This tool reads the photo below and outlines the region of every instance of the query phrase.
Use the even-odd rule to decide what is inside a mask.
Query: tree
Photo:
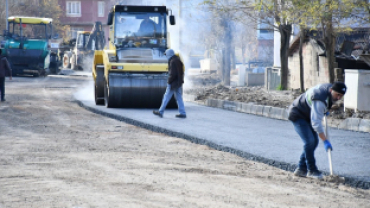
[[[288,17],[287,12],[290,5],[290,1],[284,0],[266,0],[250,1],[244,0],[246,1],[240,1],[232,10],[237,11],[243,13],[245,17],[253,20],[260,24],[267,24],[269,25],[280,33],[280,50],[281,72],[281,80],[280,89],[284,90],[287,89],[288,71],[288,52],[292,31],[292,27],[293,19]]]
[[[305,38],[306,38],[306,33],[307,33],[305,28],[301,26],[300,29],[300,40],[299,51],[300,69],[300,91],[303,92],[305,91],[304,80],[304,65],[302,51],[303,46]]]
[[[256,49],[257,40],[256,39],[256,20],[249,18],[245,18],[239,7],[244,5],[240,2],[231,0],[225,0],[221,1],[217,0],[207,0],[202,3],[207,6],[207,10],[213,15],[208,22],[211,22],[212,33],[208,33],[215,38],[213,39],[212,47],[217,47],[223,53],[222,64],[223,75],[222,79],[225,85],[230,85],[230,75],[231,67],[235,67],[235,48],[237,47],[242,49],[243,65],[246,58],[245,56],[249,51],[249,58],[257,56]],[[248,9],[251,11],[254,9],[250,8]]]
[[[65,26],[60,23],[59,19],[62,15],[63,13],[58,3],[58,0],[39,0],[39,4],[38,8],[34,8],[33,12],[36,16],[41,17],[45,17],[52,18],[53,20],[53,24],[55,32],[59,34],[65,34],[66,31],[69,31],[69,26]]]
[[[296,15],[296,20],[306,27],[313,29],[319,29],[323,41],[325,45],[325,52],[328,64],[327,65],[329,77],[329,82],[334,82],[335,51],[336,49],[336,38],[338,33],[351,31],[355,27],[369,21],[369,12],[365,15],[364,11],[370,11],[369,2],[362,0],[358,1],[348,0],[292,0],[292,4],[294,5],[294,10],[289,11],[290,15],[294,15],[298,11],[300,15]]]
[[[203,2],[203,4],[208,6],[207,9],[211,15],[211,23],[212,33],[215,33],[218,38],[220,42],[219,46],[221,47],[222,55],[222,79],[224,85],[230,85],[230,76],[232,60],[231,56],[233,56],[235,48],[233,46],[234,25],[233,20],[235,18],[231,10],[229,10],[231,3],[227,0],[218,1],[214,0],[208,0]]]
[[[59,33],[65,31],[66,27],[59,24],[59,18],[62,14],[61,9],[58,4],[58,0],[36,0],[18,1],[14,1],[8,0],[8,16],[22,16],[41,17],[52,18],[53,20],[54,30]],[[1,31],[6,30],[6,23],[5,18],[6,14],[5,1],[7,0],[0,0],[0,16],[4,21],[0,23],[0,27]]]
[[[237,19],[236,26],[235,35],[233,39],[236,46],[237,47],[241,49],[242,53],[242,62],[243,66],[245,65],[245,61],[256,60],[258,57],[258,53],[257,48],[258,50],[257,41],[256,31],[256,26],[254,22],[249,22],[247,18],[242,21],[238,21]]]
[[[299,55],[300,69],[299,67],[300,75],[300,91],[303,92],[305,91],[304,76],[304,63],[303,59],[304,59],[302,52],[306,37],[307,33],[307,28],[306,21],[302,20],[302,18],[298,18],[298,22],[300,29],[300,34]],[[292,1],[293,8],[297,8],[296,7],[300,8],[301,5],[305,5],[307,3],[306,0],[301,0],[296,2],[295,0]],[[293,15],[297,14],[297,11],[293,9],[291,12]],[[300,11],[298,11],[298,17],[302,17],[300,16],[302,15]]]

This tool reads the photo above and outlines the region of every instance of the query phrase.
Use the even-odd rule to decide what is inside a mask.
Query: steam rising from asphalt
[[[92,69],[93,57],[86,56],[84,59],[82,66],[82,70],[84,74],[89,73],[86,75],[88,75],[90,79],[88,83],[81,85],[78,89],[74,94],[75,99],[80,100],[85,100],[94,101],[95,97],[94,92],[94,82],[92,76],[91,77]],[[75,73],[79,73],[77,70]]]
[[[92,72],[92,69],[93,65],[92,67],[93,60],[93,56],[87,56],[83,58],[85,59],[84,60],[82,65],[83,71],[88,72]]]
[[[94,83],[91,77],[91,80],[87,83],[81,85],[73,95],[75,99],[79,100],[90,101],[94,101]]]

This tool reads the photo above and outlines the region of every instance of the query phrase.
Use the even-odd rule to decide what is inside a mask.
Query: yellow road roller
[[[166,88],[168,75],[168,61],[164,54],[165,50],[169,48],[169,34],[167,30],[167,17],[171,25],[175,25],[175,18],[172,14],[172,11],[164,6],[142,6],[114,5],[109,13],[107,24],[109,27],[109,44],[108,49],[100,50],[96,50],[94,54],[92,73],[95,87],[95,101],[96,105],[104,105],[109,108],[159,108]],[[175,100],[173,98],[167,106],[172,108],[177,107]]]

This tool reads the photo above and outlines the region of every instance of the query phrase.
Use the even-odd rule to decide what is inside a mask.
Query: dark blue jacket
[[[2,56],[0,56],[0,77],[2,77],[11,76],[12,72],[11,68],[8,61],[6,57]]]
[[[167,83],[171,85],[171,89],[176,89],[180,87],[181,87],[184,82],[184,75],[183,64],[179,57],[175,55],[169,59],[168,65],[169,75]]]
[[[289,106],[288,113],[288,119],[292,121],[295,121],[299,119],[303,119],[311,123],[311,106],[306,102],[310,102],[313,100],[318,100],[324,102],[329,110],[332,106],[332,97],[330,91],[329,91],[332,86],[332,84],[328,83],[326,84],[322,84],[313,88],[312,90],[309,90],[301,95],[293,101],[293,103]],[[309,93],[312,92],[311,94]]]

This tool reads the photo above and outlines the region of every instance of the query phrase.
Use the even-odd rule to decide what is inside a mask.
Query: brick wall
[[[80,15],[70,16],[72,15],[67,15],[66,8],[66,2],[70,0],[58,0],[58,3],[63,11],[63,15],[60,19],[61,24],[70,25],[72,30],[81,31],[91,31],[96,21],[100,21],[103,25],[103,29],[105,33],[105,37],[108,39],[109,26],[108,28],[107,23],[107,19],[109,11],[116,2],[113,0],[73,0],[73,2],[80,2],[81,10]],[[104,13],[103,17],[99,17],[98,12],[98,2],[104,2],[105,6]]]

